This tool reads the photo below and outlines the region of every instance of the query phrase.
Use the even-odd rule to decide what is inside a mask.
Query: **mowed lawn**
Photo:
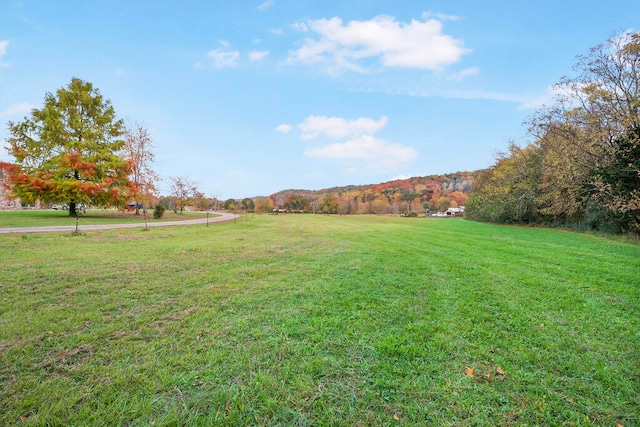
[[[0,228],[19,227],[60,226],[75,226],[77,221],[79,226],[88,225],[113,224],[126,223],[139,223],[144,224],[145,220],[149,223],[158,222],[187,220],[201,218],[207,215],[205,212],[183,212],[182,214],[167,210],[161,219],[153,219],[153,210],[149,210],[146,214],[146,219],[141,210],[139,215],[135,215],[135,211],[120,211],[112,209],[88,209],[85,211],[79,210],[78,218],[69,216],[69,212],[64,210],[13,210],[0,211]]]
[[[632,426],[640,424],[640,245],[626,240],[547,229],[497,226],[463,220],[356,216],[283,215],[246,217],[234,223],[200,226],[87,232],[75,237],[69,233],[1,235],[0,245],[0,425],[262,425],[266,426],[521,425]]]

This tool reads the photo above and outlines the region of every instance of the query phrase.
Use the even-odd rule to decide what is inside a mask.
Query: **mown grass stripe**
[[[0,284],[0,424],[12,425],[26,417],[27,424],[104,425],[172,425],[390,425],[400,422],[409,425],[635,425],[639,406],[640,246],[625,241],[553,230],[506,227],[455,220],[290,215],[256,217],[216,227],[180,227],[169,230],[130,230],[90,232],[77,236],[54,234],[0,236],[0,264],[4,266]],[[474,366],[473,379],[462,371]],[[495,373],[500,366],[507,375]]]

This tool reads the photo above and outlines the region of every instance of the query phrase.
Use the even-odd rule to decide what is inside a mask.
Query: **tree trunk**
[[[69,215],[72,216],[77,216],[76,204],[75,201],[71,201],[69,204]],[[80,180],[79,170],[74,170],[74,177],[76,180]]]

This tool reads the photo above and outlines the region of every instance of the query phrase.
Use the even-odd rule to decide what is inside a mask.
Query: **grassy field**
[[[0,211],[0,228],[16,227],[49,226],[76,225],[76,217],[70,217],[68,211],[60,210],[8,210],[6,211]],[[95,209],[90,209],[85,212],[79,210],[79,216],[78,220],[80,225],[89,225],[119,223],[144,223],[144,218],[142,212],[137,217],[133,211],[127,212],[123,212],[115,210]],[[149,222],[176,221],[188,219],[192,219],[206,215],[204,212],[185,212],[182,214],[176,214],[171,211],[166,211],[162,218],[157,220],[153,219],[153,210],[147,213],[146,219]]]
[[[0,425],[262,425],[266,426],[521,425],[631,426],[640,425],[640,245],[625,240],[546,229],[506,227],[456,220],[351,216],[254,216],[235,223],[165,229],[88,232],[75,237],[68,233],[1,235],[0,244]]]

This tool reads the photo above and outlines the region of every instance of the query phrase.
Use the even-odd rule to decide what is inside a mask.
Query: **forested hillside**
[[[315,191],[311,190],[293,189],[281,191],[270,196],[273,206],[293,211],[306,211],[347,214],[366,213],[390,213],[419,212],[445,210],[450,207],[464,205],[472,185],[472,173],[466,172],[401,179],[378,184],[342,186]]]
[[[537,112],[529,122],[529,130],[535,141],[523,147],[512,143],[508,152],[499,157],[494,166],[476,174],[473,191],[466,206],[466,216],[477,220],[508,223],[555,223],[606,231],[640,233],[640,34],[622,33],[591,49],[587,55],[579,56],[574,69],[576,76],[562,78],[555,88],[557,95],[554,104]]]

